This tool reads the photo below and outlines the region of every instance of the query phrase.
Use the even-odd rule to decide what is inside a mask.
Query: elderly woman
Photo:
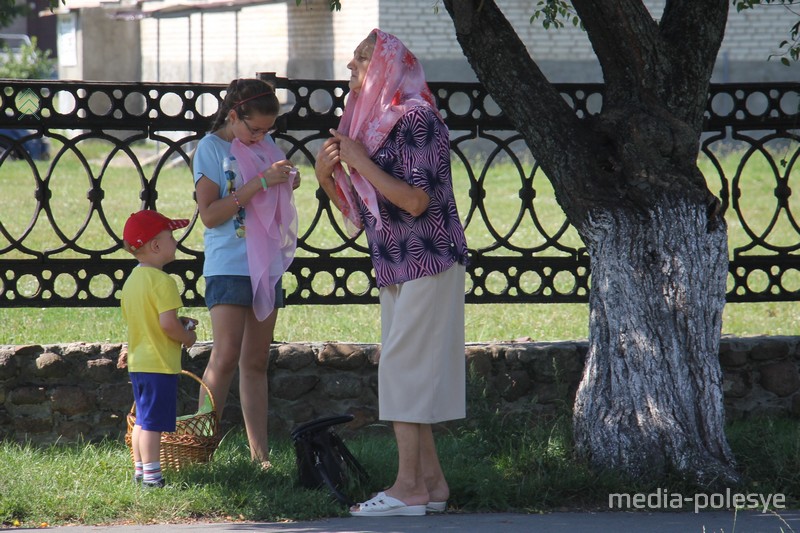
[[[350,509],[353,516],[416,515],[445,510],[450,491],[438,458],[431,424],[465,418],[464,291],[467,245],[454,200],[450,165],[449,134],[435,106],[421,66],[414,55],[396,37],[375,29],[356,49],[347,67],[351,71],[350,94],[337,132],[321,146],[314,169],[319,183],[344,216],[346,225],[353,231],[365,230],[380,292],[382,331],[382,347],[379,365],[379,419],[392,421],[399,455],[398,470],[393,486]]]

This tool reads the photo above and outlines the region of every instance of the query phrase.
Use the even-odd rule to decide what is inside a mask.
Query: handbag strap
[[[350,414],[343,415],[338,415],[319,418],[303,424],[295,428],[291,433],[291,437],[293,441],[296,440],[306,434],[323,430],[335,425],[346,423],[355,419],[354,415]]]
[[[346,494],[340,489],[336,485],[330,478],[326,469],[317,456],[316,455],[314,468],[315,468],[329,490],[339,502],[349,507],[354,505],[355,503],[352,499],[348,498]]]

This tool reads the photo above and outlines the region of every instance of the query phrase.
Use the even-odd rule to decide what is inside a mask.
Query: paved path
[[[335,518],[316,521],[277,523],[238,522],[109,526],[71,526],[50,528],[65,533],[90,533],[104,531],[116,533],[166,533],[176,531],[197,531],[208,533],[251,531],[266,533],[309,533],[313,532],[362,533],[382,533],[427,532],[460,533],[484,532],[495,533],[577,533],[581,532],[604,533],[642,532],[649,533],[761,533],[800,532],[800,510],[789,510],[776,514],[747,511],[736,513],[732,511],[719,511],[696,513],[605,512],[591,513],[509,514],[505,513],[483,514],[453,513],[415,517],[362,518],[358,517]]]

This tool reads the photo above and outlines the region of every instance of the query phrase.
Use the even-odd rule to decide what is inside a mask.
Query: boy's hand
[[[192,318],[188,317],[179,317],[179,319],[183,325],[184,329],[187,333],[187,337],[182,344],[184,347],[189,348],[196,343],[197,337],[196,332],[196,328],[198,321]]]
[[[187,332],[188,342],[184,342],[183,345],[184,347],[189,348],[195,344],[197,339],[197,337],[196,333],[193,328],[192,330],[187,330]]]
[[[197,338],[195,331],[198,321],[189,317],[179,317],[175,309],[172,309],[159,314],[159,322],[162,329],[169,338],[185,347],[190,347],[196,342]]]

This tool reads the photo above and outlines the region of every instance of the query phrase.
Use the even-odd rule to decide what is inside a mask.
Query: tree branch
[[[614,104],[620,100],[626,102],[647,100],[645,93],[651,93],[656,90],[658,82],[661,78],[656,72],[663,68],[658,39],[657,26],[641,0],[572,0],[572,4],[582,21],[602,68],[606,87],[605,101]]]
[[[537,161],[553,184],[560,203],[569,216],[570,205],[577,205],[576,197],[591,195],[586,189],[590,184],[576,182],[575,176],[591,174],[585,167],[577,168],[591,158],[577,156],[591,150],[591,145],[585,125],[581,124],[574,112],[544,75],[528,53],[524,44],[493,0],[444,0],[444,5],[454,22],[457,39],[478,78],[490,93],[500,108],[522,135]]]
[[[664,12],[659,28],[665,52],[670,58],[672,78],[683,82],[668,84],[664,87],[666,103],[670,110],[685,121],[699,134],[702,130],[702,121],[705,108],[705,100],[697,101],[696,94],[707,91],[713,68],[724,34],[728,14],[729,0],[667,0]]]

